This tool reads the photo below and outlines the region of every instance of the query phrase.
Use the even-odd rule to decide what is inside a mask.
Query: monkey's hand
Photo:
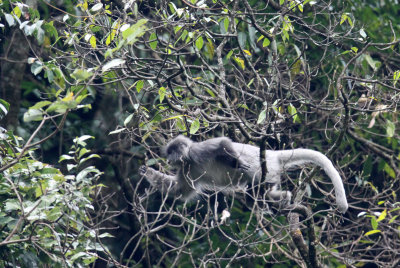
[[[179,190],[179,187],[177,187],[177,180],[175,176],[168,175],[160,172],[150,167],[144,165],[139,168],[139,174],[140,176],[144,176],[149,183],[154,187],[164,193],[169,194],[171,193],[174,194]]]
[[[147,166],[143,165],[139,168],[139,174],[140,176],[144,176],[146,174],[147,170]]]
[[[142,165],[139,169],[139,174],[140,176],[144,176],[149,183],[153,186],[157,188],[157,186],[161,183],[162,177],[163,176],[157,176],[157,172],[153,169],[144,165]]]

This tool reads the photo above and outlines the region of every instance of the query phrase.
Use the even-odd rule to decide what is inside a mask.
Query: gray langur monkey
[[[176,175],[168,175],[145,166],[140,167],[139,173],[147,179],[152,186],[165,193],[179,195],[185,199],[190,199],[198,193],[205,189],[222,191],[233,190],[237,187],[242,187],[248,183],[260,181],[261,177],[260,156],[260,151],[258,147],[246,144],[232,142],[229,138],[223,137],[209,139],[202,142],[194,142],[183,135],[179,135],[168,143],[163,149],[167,159],[167,163],[177,169]],[[334,187],[338,209],[343,213],[348,209],[348,205],[341,177],[329,159],[321,153],[310,149],[295,149],[291,150],[266,150],[266,163],[267,167],[266,182],[274,185],[268,194],[272,200],[291,201],[291,192],[278,190],[280,188],[281,176],[284,170],[310,163],[320,166],[330,178]]]

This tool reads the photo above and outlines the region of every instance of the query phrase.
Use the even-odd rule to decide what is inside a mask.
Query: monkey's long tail
[[[280,155],[280,161],[284,168],[289,168],[309,163],[313,163],[323,168],[326,173],[330,178],[333,184],[335,190],[336,202],[339,209],[342,213],[346,212],[348,208],[348,204],[342,180],[338,172],[335,168],[330,160],[324,155],[320,152],[308,149],[295,149],[293,150],[285,150],[279,151]]]

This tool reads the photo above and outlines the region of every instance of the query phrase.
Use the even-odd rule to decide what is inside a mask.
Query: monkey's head
[[[164,148],[164,155],[165,155],[167,159],[167,163],[173,166],[181,166],[185,161],[189,160],[189,149],[193,142],[188,138],[182,135],[179,135],[168,143]]]

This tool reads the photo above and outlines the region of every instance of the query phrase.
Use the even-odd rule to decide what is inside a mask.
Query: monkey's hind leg
[[[222,162],[233,168],[238,168],[242,170],[244,172],[250,168],[250,165],[249,165],[243,161],[235,150],[232,144],[231,140],[227,139],[228,138],[224,138],[220,140],[219,149],[219,153],[218,153],[216,158],[220,160]]]

